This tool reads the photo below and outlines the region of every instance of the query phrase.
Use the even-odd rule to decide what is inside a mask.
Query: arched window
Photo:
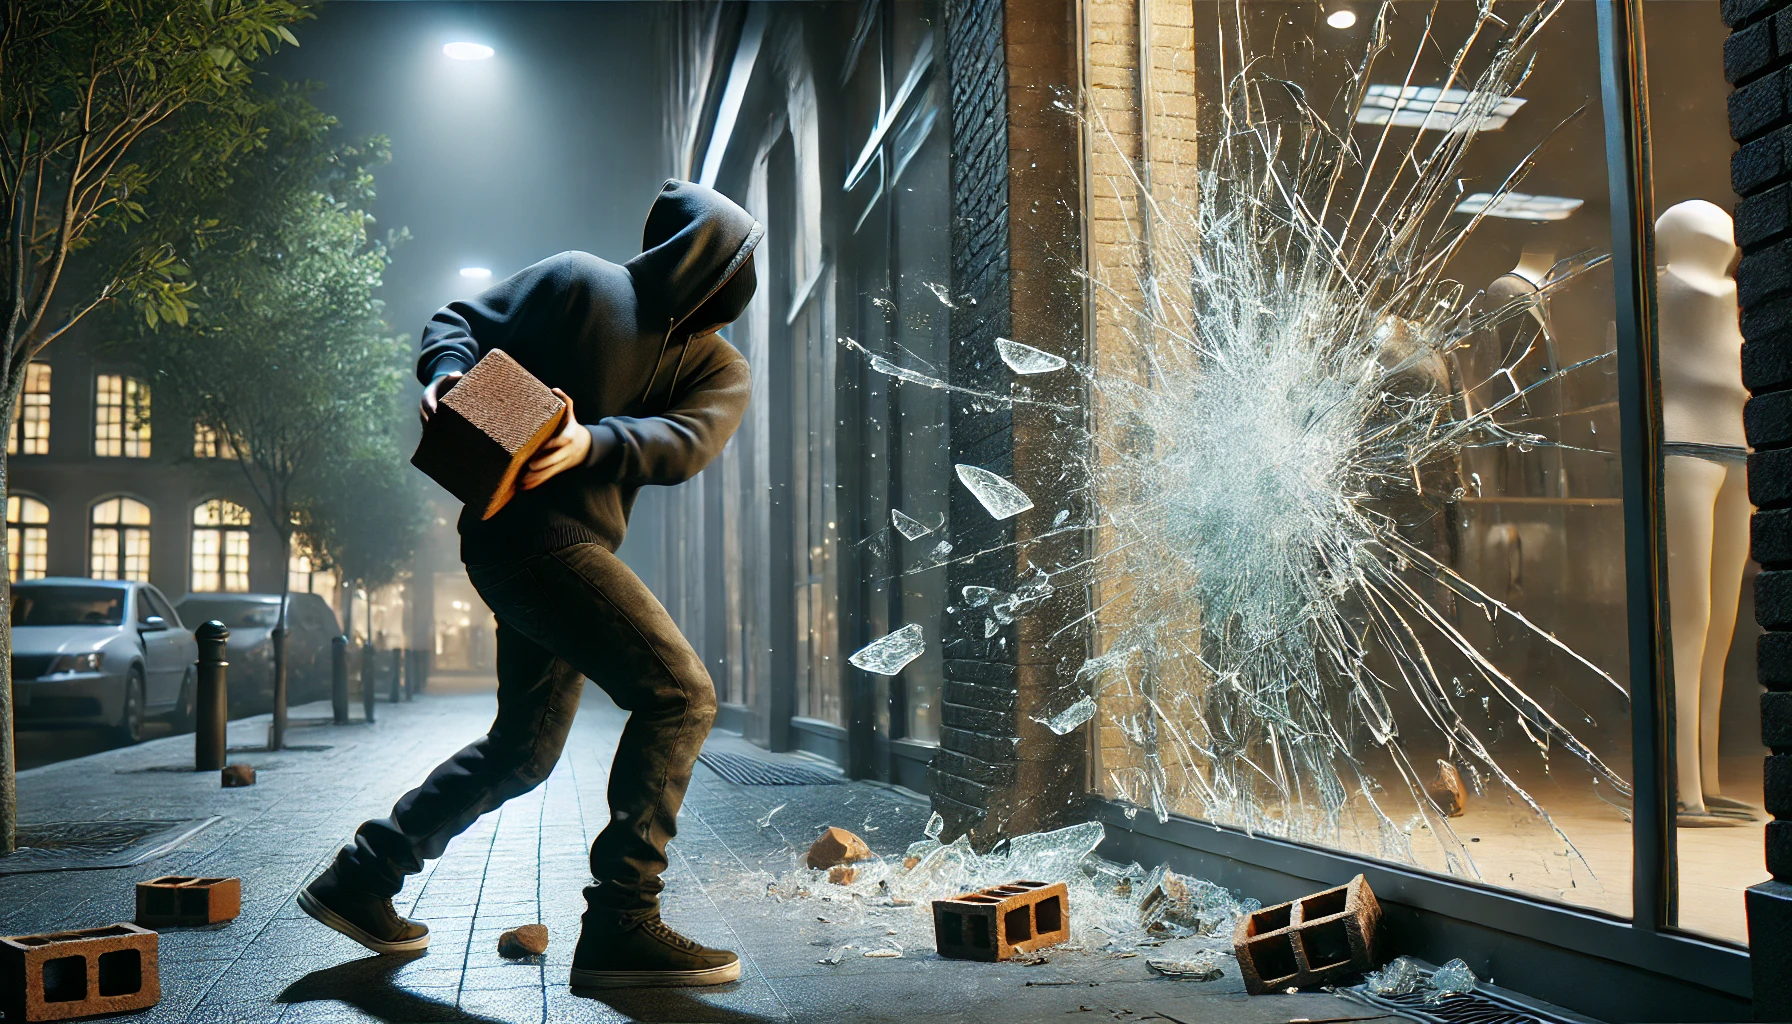
[[[47,526],[50,512],[44,503],[34,498],[14,495],[7,498],[7,517],[9,574],[11,580],[42,578],[47,575]]]
[[[193,514],[190,593],[245,592],[249,591],[250,512],[242,506],[224,499],[210,499],[196,507]]]
[[[90,523],[90,576],[99,579],[120,579],[148,582],[149,573],[151,512],[146,504],[128,497],[116,497],[96,503],[92,508]]]

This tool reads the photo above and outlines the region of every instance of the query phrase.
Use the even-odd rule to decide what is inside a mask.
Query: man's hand
[[[438,377],[425,387],[421,400],[420,415],[423,422],[427,423],[435,412],[442,393],[446,391],[464,375],[460,372],[456,371]]]
[[[565,418],[561,430],[546,442],[528,464],[521,481],[521,489],[532,489],[564,471],[584,463],[591,447],[591,434],[587,427],[577,421],[571,398],[556,387],[553,393],[564,402],[566,407]]]

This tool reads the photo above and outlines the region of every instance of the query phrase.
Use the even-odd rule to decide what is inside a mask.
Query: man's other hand
[[[578,421],[574,413],[573,402],[562,390],[555,388],[553,393],[565,403],[566,411],[562,429],[547,441],[527,465],[527,472],[522,476],[521,489],[531,490],[564,471],[584,463],[589,453],[592,441],[589,429]]]
[[[427,423],[435,412],[442,394],[464,375],[457,371],[437,377],[424,389],[421,400],[420,415],[423,422]]]

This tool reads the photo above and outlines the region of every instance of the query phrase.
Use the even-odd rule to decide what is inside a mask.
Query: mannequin
[[[1731,646],[1748,549],[1750,507],[1746,486],[1746,441],[1741,417],[1746,394],[1741,379],[1737,285],[1729,271],[1736,254],[1731,217],[1719,207],[1701,199],[1671,206],[1656,222],[1660,370],[1663,418],[1663,472],[1675,686],[1675,722],[1678,823],[1681,827],[1734,826],[1753,820],[1754,807],[1721,793],[1719,777],[1719,728],[1725,664]]]

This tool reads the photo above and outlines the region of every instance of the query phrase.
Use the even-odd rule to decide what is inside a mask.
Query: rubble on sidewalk
[[[1290,987],[1309,987],[1329,983],[1351,974],[1365,972],[1376,966],[1375,943],[1382,911],[1363,875],[1359,874],[1345,885],[1329,889],[1290,902],[1264,908],[1239,919],[1232,944],[1247,989],[1253,996]]]
[[[1068,891],[1064,883],[1049,883],[1021,880],[933,902],[936,949],[944,958],[999,961],[1064,943],[1070,935]]]
[[[221,787],[226,788],[235,788],[246,787],[255,785],[256,779],[256,773],[254,768],[247,764],[238,763],[226,765],[221,771]]]
[[[813,869],[829,869],[837,866],[872,859],[872,853],[864,840],[849,830],[837,827],[830,827],[813,843],[806,857],[806,864]]]
[[[497,951],[500,956],[509,959],[520,959],[545,954],[549,943],[549,932],[545,925],[538,923],[531,923],[502,932],[498,938]]]

